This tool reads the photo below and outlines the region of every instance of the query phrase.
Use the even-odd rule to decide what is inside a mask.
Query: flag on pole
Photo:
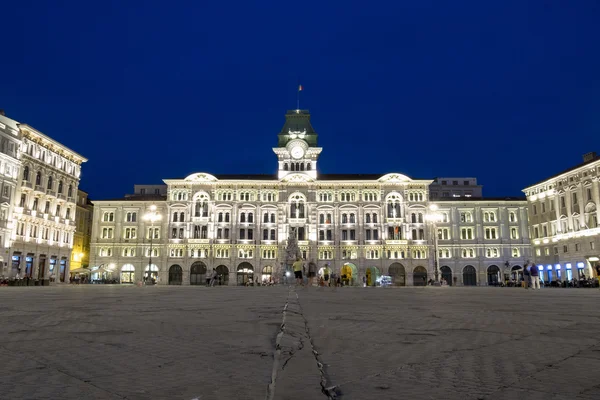
[[[303,90],[303,86],[301,85],[298,86],[298,91],[302,91]]]

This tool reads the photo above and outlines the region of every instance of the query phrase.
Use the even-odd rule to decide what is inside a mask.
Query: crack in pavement
[[[282,322],[276,337],[275,347],[273,357],[273,364],[271,376],[271,381],[267,387],[266,400],[273,400],[275,393],[277,377],[277,373],[279,369],[280,360],[281,356],[281,341],[285,333],[286,316],[289,303],[289,299],[291,291],[291,287],[290,287],[287,294],[286,301],[283,308],[282,313]]]
[[[304,322],[306,335],[307,335],[311,347],[312,353],[314,357],[321,377],[320,382],[321,390],[324,395],[329,399],[336,399],[341,393],[338,386],[334,385],[332,386],[328,386],[329,379],[325,367],[325,365],[322,361],[320,355],[317,350],[315,346],[314,341],[311,335],[307,320],[304,314],[302,306],[299,299],[298,293],[296,292],[296,297],[298,301],[298,305],[300,309],[300,313],[299,313],[302,317]]]

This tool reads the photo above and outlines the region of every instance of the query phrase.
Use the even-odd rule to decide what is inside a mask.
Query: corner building
[[[499,281],[515,267],[522,266],[530,252],[525,199],[486,199],[478,197],[450,197],[437,200],[436,222],[430,222],[431,211],[429,189],[433,179],[412,179],[400,173],[375,174],[323,174],[316,170],[321,151],[307,110],[290,110],[278,138],[278,147],[272,148],[277,158],[277,175],[213,175],[206,173],[195,173],[183,179],[164,179],[165,186],[136,186],[135,194],[121,199],[95,201],[91,250],[91,265],[105,265],[119,275],[122,283],[133,283],[150,276],[162,284],[203,284],[214,267],[217,271],[220,284],[244,284],[250,280],[282,281],[286,273],[285,252],[288,236],[295,235],[305,260],[315,262],[320,273],[325,266],[338,276],[343,271],[352,275],[351,284],[358,285],[366,278],[368,284],[375,285],[379,276],[390,276],[394,285],[425,285],[428,279],[434,279],[437,246],[439,259],[440,277],[455,285],[485,285]],[[152,222],[142,218],[149,213],[161,215],[162,220]],[[472,178],[453,178],[459,181],[474,184]]]
[[[582,163],[528,187],[523,190],[527,197],[529,209],[529,224],[533,241],[534,257],[540,271],[540,277],[545,282],[578,280],[584,277],[598,277],[594,267],[600,262],[600,211],[597,206],[600,201],[600,158],[594,151],[584,155]]]

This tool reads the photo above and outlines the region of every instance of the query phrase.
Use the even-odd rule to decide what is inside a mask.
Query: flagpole
[[[299,104],[300,98],[299,100],[300,94],[300,87],[298,84],[297,91],[297,110],[299,110],[300,109]]]

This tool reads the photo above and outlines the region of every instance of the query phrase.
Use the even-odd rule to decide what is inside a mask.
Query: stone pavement
[[[290,290],[285,287],[143,287],[85,285],[45,287],[0,287],[0,399],[200,399],[461,399],[591,400],[600,398],[600,289],[544,289],[536,292],[513,288],[317,288]]]

